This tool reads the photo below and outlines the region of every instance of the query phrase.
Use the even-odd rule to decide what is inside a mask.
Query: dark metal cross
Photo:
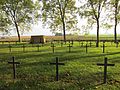
[[[61,65],[66,65],[63,63],[59,63],[59,60],[57,56],[56,58],[56,62],[54,63],[49,63],[52,65],[56,65],[56,81],[60,80],[59,79],[59,70],[58,66]]]
[[[81,47],[83,47],[84,43],[82,41],[81,43]]]
[[[20,62],[15,62],[15,58],[13,57],[12,56],[13,61],[12,62],[8,62],[8,63],[13,65],[13,79],[16,79],[16,64],[20,64]]]
[[[23,46],[23,52],[25,52],[25,45],[23,44],[22,48]]]
[[[73,39],[71,42],[72,46],[74,43]]]
[[[13,51],[12,50],[12,47],[9,43],[9,52]]]
[[[69,46],[66,47],[69,47],[69,54],[71,52],[71,48],[72,46],[70,44],[69,42]]]
[[[88,51],[88,45],[86,43],[86,54]]]
[[[38,43],[37,48],[38,53],[39,51],[39,49],[40,45]]]
[[[103,42],[103,53],[105,53],[105,42]]]
[[[90,41],[89,45],[90,43],[90,48],[92,46],[92,42]]]
[[[55,49],[54,51],[54,48],[55,47],[54,43],[51,43],[51,46],[54,54]]]
[[[106,83],[107,77],[107,66],[114,66],[116,64],[108,64],[107,61],[107,57],[105,57],[104,60],[104,64],[97,63],[99,64],[96,65],[100,66],[104,66],[104,83]]]
[[[116,48],[118,48],[119,44],[118,40],[116,43]]]
[[[61,41],[61,47],[63,47],[63,41]]]

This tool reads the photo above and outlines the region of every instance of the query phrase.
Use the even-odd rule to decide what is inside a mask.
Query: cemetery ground
[[[74,43],[70,49],[72,51],[69,51],[69,43],[61,45],[61,43],[55,42],[54,45],[54,54],[53,51],[53,47],[51,47],[51,43],[47,43],[43,45],[22,43],[16,43],[18,44],[12,43],[1,43],[0,46],[0,90],[120,90],[120,46],[116,47],[115,43],[113,43],[109,42],[105,43],[105,50],[103,54],[102,42],[100,43],[100,47],[96,48],[95,46],[95,42],[92,42],[92,44],[90,48],[89,42],[83,42],[83,46],[82,46],[81,42],[74,42]],[[104,73],[104,69],[103,66],[97,66],[97,63],[104,63],[104,58],[107,57],[108,59],[108,63],[111,64],[115,64],[115,66],[109,67],[108,65],[107,70],[107,83],[103,84]],[[50,63],[55,63],[56,57],[58,57],[60,63],[64,63],[66,65],[59,65],[59,79],[60,80],[56,81],[56,66],[54,65],[50,65]],[[13,65],[12,65],[7,62],[11,62],[13,55],[15,58],[15,62],[20,62],[20,64],[16,66],[16,79],[13,79]],[[88,47],[86,53],[86,43]]]

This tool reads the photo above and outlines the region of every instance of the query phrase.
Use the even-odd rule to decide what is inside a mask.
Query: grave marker
[[[119,44],[118,40],[116,43],[116,48],[118,48]]]
[[[73,39],[71,43],[73,46],[74,42]]]
[[[17,41],[15,41],[16,46],[17,45]]]
[[[2,41],[2,46],[4,43],[4,41]]]
[[[61,40],[61,47],[63,47],[63,42]]]
[[[103,53],[105,53],[105,42],[103,42]]]
[[[81,43],[81,47],[83,47],[84,43],[82,41]]]
[[[23,52],[25,52],[25,45],[23,44],[22,48],[23,46]]]
[[[10,41],[8,41],[9,46],[10,45]]]
[[[40,47],[38,43],[37,48],[38,53],[39,51],[39,47]]]
[[[69,42],[69,46],[66,47],[69,47],[69,54],[71,52],[71,48],[72,46],[70,44]]]
[[[88,47],[86,43],[86,53],[88,53]]]
[[[79,47],[80,45],[80,40],[78,41],[79,43]]]
[[[92,42],[90,41],[89,45],[90,43],[90,48],[92,46]]]
[[[20,62],[15,62],[15,58],[13,57],[12,56],[13,61],[12,62],[8,62],[8,64],[12,64],[13,66],[13,79],[16,79],[16,64],[20,64]]]
[[[56,62],[54,63],[50,63],[50,65],[56,65],[56,81],[60,80],[59,79],[59,70],[58,66],[61,65],[66,65],[63,63],[59,63],[59,60],[57,56],[56,58]]]
[[[9,52],[12,52],[12,47],[9,43]]]
[[[54,43],[51,42],[51,45],[53,53],[54,53],[55,50],[54,49],[55,46]]]
[[[114,66],[116,64],[108,64],[107,61],[107,57],[105,57],[104,60],[104,64],[99,63],[96,65],[100,66],[104,66],[104,83],[106,83],[107,77],[107,66]]]

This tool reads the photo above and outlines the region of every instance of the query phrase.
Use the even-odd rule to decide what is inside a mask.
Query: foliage
[[[6,27],[8,26],[4,25],[8,32],[9,30],[9,28],[10,27],[14,27],[16,27],[12,29],[16,29],[19,39],[20,42],[20,31],[23,31],[30,30],[31,25],[33,22],[33,18],[34,20],[37,13],[38,7],[38,3],[35,3],[31,0],[1,0],[0,3],[0,10],[4,13],[0,14],[4,17],[1,18],[5,21],[7,21],[4,19],[8,19],[6,20],[10,22],[8,23],[9,22],[5,22],[9,27]]]
[[[86,26],[91,27],[95,24],[96,24],[97,36],[97,40],[96,47],[100,46],[99,45],[99,36],[100,24],[102,23],[101,18],[102,18],[101,15],[103,8],[105,4],[106,0],[84,0],[86,1],[78,0],[84,4],[80,6],[79,13],[81,17],[86,18],[87,18],[88,24],[88,25]]]
[[[62,29],[64,37],[65,35],[65,31],[67,30],[71,30],[75,28],[76,28],[77,19],[77,15],[76,12],[77,14],[77,9],[75,5],[76,1],[74,0],[46,0],[48,1],[44,0],[41,2],[43,3],[42,16],[42,20],[46,26],[47,23],[48,27],[53,31],[51,32],[61,31]]]
[[[55,36],[62,36],[62,33],[55,33]]]

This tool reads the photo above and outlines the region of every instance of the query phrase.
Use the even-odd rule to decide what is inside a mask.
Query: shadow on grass
[[[45,58],[45,62],[47,57],[47,60],[48,58],[50,62],[52,57],[54,60],[55,57],[59,57],[60,59],[60,61],[71,61],[77,59],[81,60],[79,59],[85,59],[84,62],[86,62],[87,58],[89,59],[90,58],[99,57],[104,56],[102,57],[106,56],[118,54],[120,54],[120,52],[108,53],[96,54],[92,55],[94,54],[90,55],[88,52],[87,54],[85,53],[86,54],[82,53],[82,55],[76,55],[74,54],[80,51],[74,51],[70,53],[62,52],[51,53],[53,52],[49,53],[51,52],[48,53],[47,51],[45,52],[40,53],[42,52],[35,52],[37,53],[33,52],[33,55],[31,52],[27,52],[23,53],[21,51],[21,54],[19,53],[15,55],[16,57],[16,59],[24,59],[39,58]],[[111,58],[114,59],[120,58],[120,57],[115,57],[117,58]],[[97,59],[93,60],[93,61],[97,61],[95,60]],[[120,61],[115,61],[118,62]],[[75,55],[72,55],[73,54]]]
[[[73,74],[68,73],[70,74],[66,74],[66,73],[60,75],[60,77],[61,81],[74,84],[75,85],[80,87],[80,90],[85,90],[92,89],[90,90],[95,89],[96,89],[97,86],[100,86],[104,84],[103,81],[103,76],[102,76],[97,73],[89,73],[85,72],[88,74],[83,75],[79,75],[79,77],[71,76]]]

